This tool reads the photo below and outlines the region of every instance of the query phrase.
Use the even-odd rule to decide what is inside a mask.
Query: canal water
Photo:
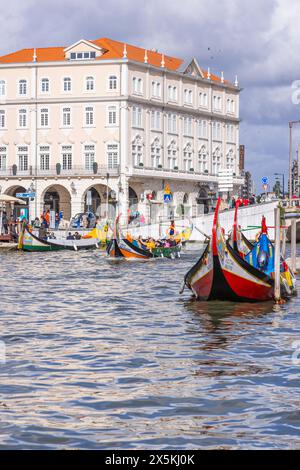
[[[282,308],[274,309],[272,303],[240,304],[225,302],[202,303],[192,300],[189,290],[178,295],[184,274],[197,258],[197,252],[183,254],[180,260],[156,260],[145,262],[108,261],[102,252],[58,253],[1,253],[0,306],[0,449],[197,449],[208,448],[237,449],[271,448],[294,449],[300,446],[300,322],[299,299],[294,298]]]

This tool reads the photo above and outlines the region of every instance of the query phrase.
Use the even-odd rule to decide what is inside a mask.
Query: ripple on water
[[[98,448],[125,449],[252,448],[296,448],[300,446],[299,383],[299,364],[295,360],[295,342],[300,339],[299,300],[295,298],[280,310],[274,312],[272,303],[254,304],[238,304],[226,302],[203,303],[192,300],[189,292],[178,294],[184,274],[195,260],[195,255],[183,255],[182,260],[158,260],[147,263],[110,262],[99,252],[89,253],[51,253],[47,254],[1,253],[2,275],[0,281],[1,302],[0,339],[6,345],[6,364],[0,364],[1,448]]]

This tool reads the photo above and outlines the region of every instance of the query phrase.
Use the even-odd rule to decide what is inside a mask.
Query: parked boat
[[[221,200],[219,198],[215,211],[211,238],[201,257],[186,275],[184,281],[186,286],[191,289],[197,298],[201,300],[221,300],[244,301],[249,302],[271,300],[274,295],[274,254],[269,248],[271,243],[263,226],[259,239],[247,255],[240,256],[238,245],[235,249],[231,244],[230,240],[225,241],[225,235],[219,224],[219,212]],[[285,297],[292,294],[292,290],[289,286],[284,274],[281,277],[281,296]]]
[[[87,239],[82,238],[80,239],[45,239],[40,238],[29,230],[27,226],[23,226],[22,230],[19,236],[18,249],[20,250],[32,252],[39,252],[67,250],[72,250],[76,251],[81,250],[95,249],[98,248],[98,240],[89,238]]]
[[[156,258],[160,257],[167,258],[173,258],[180,257],[181,245],[182,247],[181,241],[174,246],[167,247],[165,246],[158,246],[154,247],[150,250],[138,245],[138,242],[133,240],[132,241],[125,237],[122,233],[119,227],[119,215],[115,222],[113,236],[107,247],[107,252],[110,257],[116,258],[138,259],[142,259],[146,260],[152,258]]]

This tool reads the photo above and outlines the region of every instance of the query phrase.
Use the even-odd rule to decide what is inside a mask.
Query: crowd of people
[[[232,197],[231,202],[231,208],[232,208],[251,205],[256,203],[256,199],[255,195],[253,195],[248,198],[238,198]]]
[[[170,226],[167,232],[167,237],[163,239],[157,240],[151,237],[146,238],[142,238],[142,236],[135,238],[129,233],[126,234],[126,239],[135,246],[141,249],[145,249],[151,251],[156,248],[168,248],[173,247],[177,245],[181,242],[181,237],[179,233],[175,233],[175,224],[172,220]]]

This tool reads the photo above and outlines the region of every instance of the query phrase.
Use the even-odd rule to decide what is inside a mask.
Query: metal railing
[[[15,165],[5,168],[0,168],[0,176],[7,177],[14,177],[12,176],[21,177],[37,177],[72,176],[115,176],[119,175],[120,171],[118,166],[111,168],[105,165],[98,165],[97,168],[90,168],[83,166],[73,166],[70,168],[63,168],[63,164],[59,167],[55,166],[51,166],[43,168],[31,166],[29,166],[26,170],[20,169]]]

